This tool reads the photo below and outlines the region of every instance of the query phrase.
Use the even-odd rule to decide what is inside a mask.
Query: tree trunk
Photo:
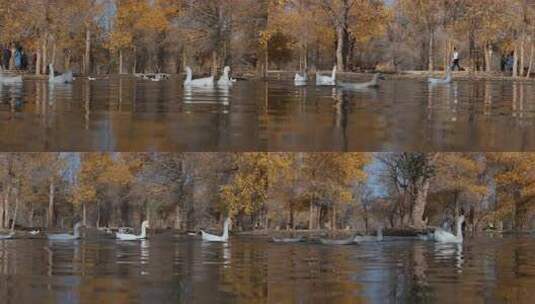
[[[492,70],[492,55],[493,49],[492,51],[492,46],[486,44],[484,48],[485,56],[486,73],[487,72],[491,72]]]
[[[289,227],[293,230],[295,229],[294,222],[294,209],[293,204],[290,204],[289,209]]]
[[[15,68],[15,54],[16,50],[13,46],[11,49],[11,55],[9,63],[9,70],[14,70]]]
[[[136,73],[137,71],[137,53],[136,48],[134,45],[133,52],[133,62],[132,73]]]
[[[332,212],[332,224],[331,226],[332,230],[336,231],[337,230],[337,226],[336,224],[337,220],[336,215],[336,207],[333,203]]]
[[[87,215],[86,204],[84,203],[82,203],[82,219],[83,217],[82,221],[84,226],[88,225],[87,224]]]
[[[51,60],[50,60],[52,65],[55,66],[56,66],[56,43],[57,42],[53,41],[52,46],[52,51]]]
[[[314,214],[314,206],[313,202],[310,203],[309,216],[309,230],[313,230],[314,228],[314,223],[315,219]]]
[[[519,222],[520,215],[519,217],[518,206],[520,205],[521,195],[521,191],[517,189],[513,191],[513,196],[512,215],[511,219],[512,221],[512,228],[514,231],[518,231],[520,220]]]
[[[268,73],[269,69],[269,51],[268,44],[266,45],[265,58],[265,65],[263,73],[264,73],[264,78],[267,78]]]
[[[89,26],[87,26],[86,29],[85,47],[85,51],[84,60],[85,60],[84,65],[84,72],[86,75],[91,73],[91,68],[90,64],[91,64],[90,60],[91,40],[91,32]]]
[[[4,198],[4,203],[3,207],[4,211],[3,215],[4,217],[4,222],[2,227],[4,228],[8,228],[9,224],[9,207],[11,190],[11,186],[8,184],[6,188],[6,192]]]
[[[336,29],[337,41],[336,56],[336,60],[337,70],[341,72],[345,71],[344,58],[344,29],[342,25],[337,25]]]
[[[305,74],[308,69],[308,43],[305,42],[304,51],[304,68]]]
[[[365,228],[365,232],[368,233],[369,225],[368,209],[367,206],[364,206],[363,211],[364,222]]]
[[[96,207],[97,209],[97,214],[96,225],[97,229],[100,228],[101,214],[100,205],[98,202]]]
[[[526,78],[530,78],[530,77],[532,70],[534,55],[535,47],[533,41],[531,43],[530,51],[530,55],[528,65],[528,70],[526,74]]]
[[[71,60],[71,56],[70,52],[68,52],[65,54],[64,61],[64,66],[65,70],[70,70]]]
[[[515,43],[514,51],[513,66],[512,77],[515,78],[518,76],[518,50],[517,43]]]
[[[50,179],[49,188],[49,200],[47,218],[47,224],[48,228],[52,228],[54,225],[54,193],[55,195],[54,186],[54,179],[52,178]]]
[[[39,47],[36,52],[36,61],[34,62],[35,74],[36,75],[40,75],[41,73],[41,50]]]
[[[0,198],[0,228],[3,228],[4,226],[4,198],[5,194],[3,194]]]
[[[459,195],[458,191],[455,191],[453,200],[454,202],[454,227],[457,227],[457,221],[460,215],[461,215],[460,209],[459,198],[458,200]],[[455,231],[453,228],[452,231]]]
[[[211,75],[215,77],[217,75],[218,69],[218,55],[216,50],[213,50],[212,53],[212,68]]]
[[[181,216],[181,209],[179,204],[177,203],[176,207],[175,208],[175,228],[176,230],[180,230],[182,229]]]
[[[34,214],[35,216],[34,211],[33,204],[30,208],[30,210],[29,215],[30,213],[29,223],[30,227],[34,227]]]
[[[17,215],[18,215],[19,203],[19,194],[17,193],[15,200],[15,207],[14,214],[11,227],[11,231],[14,231],[16,223]]]
[[[434,31],[430,31],[429,39],[428,52],[428,69],[429,71],[433,71],[434,69]]]
[[[520,43],[520,49],[519,68],[519,72],[518,76],[520,77],[522,77],[524,76],[525,58],[525,46],[524,48],[525,42],[525,35],[522,35],[522,37]]]
[[[415,201],[412,211],[411,219],[411,223],[414,228],[425,228],[426,224],[423,218],[424,213],[427,200],[428,190],[429,190],[430,182],[427,178],[423,183],[421,187],[417,191]]]
[[[119,50],[119,74],[123,74],[123,52],[122,50],[123,49]]]
[[[45,34],[45,37],[43,41],[42,48],[42,53],[43,51],[42,58],[42,73],[45,74],[46,74],[47,64],[47,39]]]

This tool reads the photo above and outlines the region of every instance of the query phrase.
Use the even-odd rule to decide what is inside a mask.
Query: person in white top
[[[459,53],[456,48],[454,48],[453,53],[453,58],[452,71],[454,71],[456,67],[459,72],[461,69],[459,55]]]

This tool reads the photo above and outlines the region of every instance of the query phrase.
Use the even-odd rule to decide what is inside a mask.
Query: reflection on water
[[[400,241],[336,247],[310,244],[277,244],[258,239],[232,238],[230,244],[206,243],[196,240],[160,237],[141,242],[124,242],[112,240],[85,240],[69,242],[49,242],[45,240],[0,240],[0,298],[6,303],[233,303],[457,303],[533,303],[530,294],[535,282],[535,239],[529,237],[479,238],[467,240],[464,245],[437,244],[419,241]]]
[[[413,151],[490,151],[535,150],[535,85],[521,82],[471,81],[457,81],[447,85],[430,85],[422,81],[408,80],[391,80],[383,82],[381,88],[356,91],[314,86],[294,87],[292,81],[240,81],[230,88],[183,88],[178,79],[156,82],[117,77],[98,81],[78,80],[73,84],[50,86],[45,81],[25,81],[23,85],[0,85],[0,144],[3,151],[249,151],[390,151],[394,150]]]

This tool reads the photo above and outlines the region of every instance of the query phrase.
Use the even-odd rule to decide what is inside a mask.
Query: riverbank
[[[479,81],[483,80],[502,81],[529,82],[535,82],[535,78],[513,78],[512,76],[499,72],[480,72],[456,71],[452,73],[453,79],[458,80],[464,80]],[[430,77],[445,77],[445,71],[402,71],[400,72],[380,72],[387,80],[402,80],[406,79],[421,80],[425,80]],[[379,72],[379,71],[369,71],[365,72],[337,72],[337,79],[346,81],[367,79],[371,75]],[[289,80],[294,78],[296,71],[269,71],[267,77],[269,80]],[[326,70],[324,71],[318,71],[322,74],[327,75],[332,72]],[[315,73],[309,73],[310,77]]]
[[[456,71],[452,73],[454,80],[463,80],[480,81],[484,80],[499,81],[531,82],[535,82],[535,78],[528,78],[520,77],[514,78],[507,74],[500,72],[480,72]],[[267,72],[266,77],[249,72],[244,72],[234,73],[233,77],[239,80],[256,80],[260,79],[275,80],[293,80],[295,75],[296,71],[278,70],[272,70]],[[416,71],[386,72],[381,72],[387,80],[401,80],[406,79],[421,80],[425,80],[430,77],[444,77],[444,71]],[[337,79],[345,81],[358,81],[369,78],[371,74],[377,73],[377,71],[365,71],[363,72],[337,72]],[[36,75],[32,73],[28,73],[21,71],[2,71],[1,73],[12,76],[21,75],[24,80],[47,80],[49,75]],[[97,75],[89,75],[93,77],[108,77],[108,76],[129,78],[135,76],[132,74],[101,74]],[[181,79],[185,76],[182,74],[169,74],[170,79]],[[326,70],[318,72],[326,75],[332,72]],[[86,78],[88,75],[74,75],[77,77]],[[310,78],[316,73],[309,73]]]

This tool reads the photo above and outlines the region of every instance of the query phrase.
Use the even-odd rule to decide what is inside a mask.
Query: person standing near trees
[[[460,63],[459,53],[455,46],[454,48],[453,53],[453,58],[452,71],[456,70],[455,69],[456,67],[459,72],[461,70]]]
[[[4,69],[8,70],[9,68],[9,64],[11,57],[11,52],[8,47],[4,47],[2,51],[2,64]]]

